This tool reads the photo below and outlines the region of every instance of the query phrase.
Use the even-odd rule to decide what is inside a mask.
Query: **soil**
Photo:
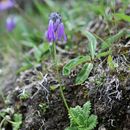
[[[62,77],[62,83],[64,87],[64,93],[67,100],[68,105],[72,107],[79,105],[83,105],[87,100],[91,100],[93,110],[92,112],[98,116],[98,125],[95,130],[101,129],[116,130],[116,129],[121,130],[129,130],[130,128],[130,80],[130,74],[126,65],[125,62],[120,61],[122,59],[120,55],[118,55],[119,60],[123,67],[121,68],[117,68],[117,71],[113,72],[104,64],[104,59],[95,61],[95,67],[93,71],[90,75],[89,80],[83,84],[78,86],[74,84],[74,80],[79,68],[73,71],[69,77]],[[69,125],[69,121],[67,111],[65,107],[59,91],[59,85],[55,78],[55,73],[49,73],[47,74],[43,73],[42,68],[33,68],[20,73],[17,79],[14,87],[8,96],[8,102],[6,105],[12,109],[16,113],[21,113],[23,118],[23,122],[21,126],[20,130],[50,130],[63,130]],[[26,97],[22,96],[25,90],[28,95],[30,95]],[[9,123],[7,130],[12,129]],[[41,80],[39,77],[39,74],[43,76]],[[117,58],[115,55],[115,61]],[[8,114],[11,116],[9,112]]]

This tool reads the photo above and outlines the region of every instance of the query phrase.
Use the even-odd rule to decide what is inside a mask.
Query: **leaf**
[[[3,117],[7,114],[4,112],[0,112],[0,117],[4,118]]]
[[[91,106],[91,104],[89,100],[88,102],[86,102],[83,106],[83,110],[85,114],[85,117],[88,118],[90,114]]]
[[[89,46],[89,50],[91,54],[92,59],[94,59],[96,49],[97,41],[94,35],[91,33],[87,31],[85,32],[89,41],[88,48]]]
[[[21,43],[27,47],[34,47],[35,46],[33,42],[31,41],[24,41],[24,39]]]
[[[68,76],[73,68],[77,66],[78,65],[91,60],[90,56],[78,56],[78,57],[69,61],[70,62],[66,64],[63,68],[63,75]]]
[[[40,12],[38,13],[42,13],[40,14],[44,16],[47,15],[43,12],[47,12],[47,10],[44,4],[42,4],[39,2],[38,1],[34,1],[34,2],[36,9]]]
[[[34,51],[35,49],[34,54],[34,56],[38,63],[41,59],[42,53],[40,49],[36,46],[34,46]]]
[[[114,70],[117,66],[118,68],[118,64],[114,62],[111,55],[109,55],[107,61],[108,65],[111,70]]]
[[[69,117],[71,121],[70,125],[72,126],[79,125],[80,125],[79,122],[78,118],[79,114],[82,114],[82,108],[79,106],[74,107],[76,108],[70,108],[69,113]]]
[[[50,46],[48,43],[44,43],[40,45],[39,48],[40,49],[42,53],[44,53],[48,51]]]
[[[88,101],[82,106],[84,107],[79,106],[73,107],[75,108],[70,108],[69,113],[70,123],[70,127],[69,127],[64,130],[91,130],[95,128],[97,123],[97,116],[95,115],[90,115],[91,105],[90,101]]]
[[[76,127],[69,127],[64,130],[78,130],[78,128]]]
[[[93,64],[91,63],[86,63],[83,67],[79,73],[76,78],[76,82],[77,86],[78,84],[82,84],[88,77],[90,73],[93,68]]]
[[[96,56],[98,58],[102,57],[106,57],[108,55],[112,53],[112,51],[110,50],[107,51],[98,53]]]
[[[33,65],[29,63],[27,63],[25,64],[16,71],[16,74],[20,74],[20,72],[24,71],[31,68]]]
[[[13,130],[19,130],[19,128],[22,122],[22,115],[17,113],[15,114],[14,115],[14,119],[13,126]]]
[[[123,20],[127,22],[130,22],[130,16],[127,15],[123,13],[116,13],[115,16],[117,18],[120,20]]]
[[[114,68],[113,60],[111,55],[109,55],[107,61],[107,62],[109,66],[109,68],[113,70]]]
[[[118,33],[113,36],[112,36],[105,40],[105,42],[103,42],[101,47],[103,50],[108,48],[111,47],[111,44],[118,41],[119,39],[127,33],[126,29],[124,29],[118,32]]]
[[[91,130],[95,128],[97,124],[97,116],[95,115],[91,115],[88,120],[87,124],[88,124],[87,130]]]
[[[84,128],[85,126],[84,127],[85,116],[83,114],[79,114],[77,118],[77,122],[78,122],[80,128]]]

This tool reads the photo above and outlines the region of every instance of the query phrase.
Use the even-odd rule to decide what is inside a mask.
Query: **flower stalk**
[[[51,51],[50,49],[53,61],[54,67],[56,67],[58,63],[57,58],[56,49],[56,45],[54,41],[50,47]]]
[[[66,99],[63,92],[63,88],[60,84],[60,90],[61,96],[63,100],[65,106],[68,112],[69,112],[69,107],[67,103]]]

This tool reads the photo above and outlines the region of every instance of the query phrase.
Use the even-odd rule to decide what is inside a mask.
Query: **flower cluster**
[[[62,18],[60,14],[56,12],[54,12],[50,14],[49,21],[48,29],[46,33],[46,37],[48,41],[48,42],[63,41],[63,40],[66,41],[67,40],[64,28],[64,24],[62,22]]]
[[[1,11],[5,10],[14,6],[14,0],[0,0],[0,11]]]

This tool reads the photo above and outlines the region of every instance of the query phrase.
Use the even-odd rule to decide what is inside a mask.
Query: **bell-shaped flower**
[[[0,11],[6,10],[7,9],[13,7],[15,3],[14,4],[14,0],[0,0]]]
[[[56,38],[55,37],[54,29],[54,25],[52,20],[49,21],[48,30],[46,36],[48,41],[50,42],[54,42]]]
[[[57,30],[57,35],[58,41],[62,41],[62,40],[66,41],[67,40],[66,35],[64,30],[64,26],[63,23],[60,23]]]
[[[6,28],[8,32],[12,32],[16,26],[16,20],[14,16],[9,16],[6,20]]]

